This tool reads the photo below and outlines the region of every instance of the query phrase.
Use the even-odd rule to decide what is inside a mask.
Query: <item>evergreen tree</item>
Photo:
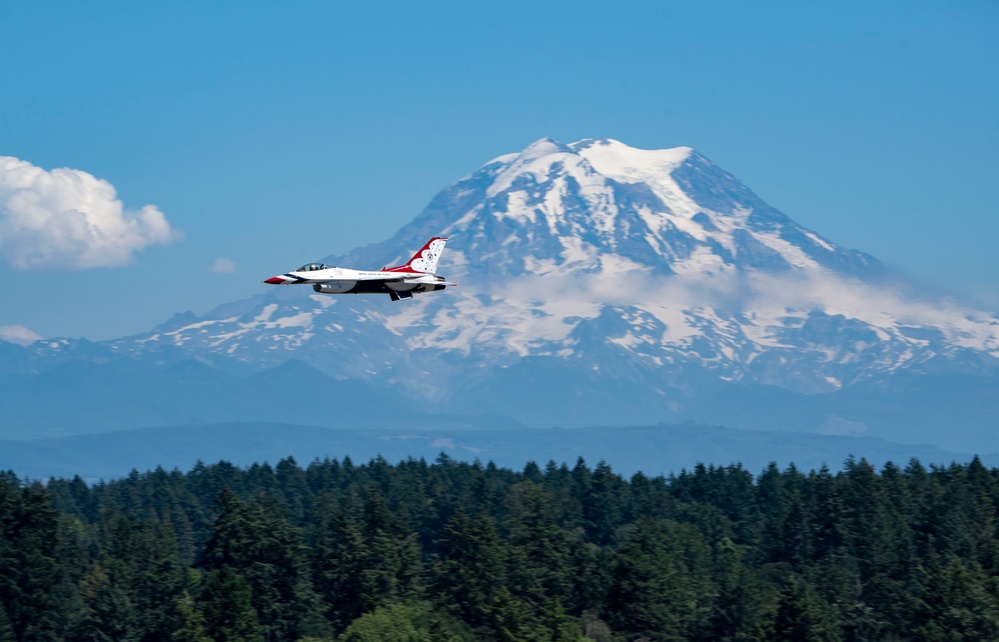
[[[996,578],[985,578],[980,566],[974,563],[967,567],[954,557],[946,565],[936,566],[929,571],[919,596],[919,605],[915,614],[917,621],[914,632],[915,636],[923,640],[947,640],[962,641],[999,639],[999,583]]]
[[[136,614],[136,625],[139,639],[152,642],[168,638],[177,625],[176,603],[187,585],[187,573],[180,561],[176,542],[170,523],[142,521],[119,514],[106,516],[99,536],[107,542],[101,564],[102,572],[107,575],[109,586],[123,594],[122,598]]]
[[[370,590],[372,603],[386,603],[390,601],[403,601],[419,597],[421,589],[420,578],[422,569],[417,536],[408,527],[404,519],[395,516],[390,512],[382,494],[376,489],[372,489],[364,506],[364,523],[363,528],[368,556],[364,563],[365,581]]]
[[[507,570],[508,586],[519,597],[538,607],[551,598],[557,597],[563,600],[571,600],[574,592],[574,579],[572,575],[571,552],[575,541],[579,539],[579,534],[567,532],[556,524],[550,498],[542,486],[528,480],[512,488],[507,501],[508,513],[506,527],[509,534],[510,551]]]
[[[176,607],[179,617],[180,627],[171,635],[173,642],[213,642],[207,634],[207,624],[204,615],[194,604],[187,592],[177,601]]]
[[[140,621],[141,615],[130,599],[127,590],[112,579],[99,564],[95,564],[91,572],[84,581],[84,597],[86,605],[86,614],[82,623],[81,639],[103,642],[139,642],[141,638]]]
[[[58,516],[51,504],[51,497],[40,484],[34,483],[20,488],[14,479],[0,478],[0,604],[4,607],[9,626],[19,642],[57,640],[60,636],[66,616],[57,600],[58,593],[54,589],[62,584],[66,570],[58,558]]]
[[[773,634],[771,638],[774,642],[799,642],[803,641],[826,642],[838,642],[841,638],[833,609],[806,583],[794,579],[781,596],[776,615]]]
[[[0,603],[0,642],[16,642],[17,639],[13,628],[11,625],[5,609],[2,603]]]
[[[277,509],[262,496],[249,503],[243,501],[227,488],[219,498],[219,515],[198,566],[208,570],[227,570],[250,585],[252,603],[267,638],[271,640],[293,640],[305,634],[314,634],[319,623],[311,616],[319,609],[318,596],[314,593],[308,566],[308,551],[298,530],[290,526]]]
[[[487,629],[491,638],[497,642],[540,642],[549,631],[538,624],[538,614],[524,601],[514,596],[506,587],[498,591],[486,613]]]
[[[541,618],[543,626],[547,629],[544,634],[544,640],[552,642],[585,642],[579,624],[568,615],[562,605],[560,600],[556,597],[549,601],[541,611]]]
[[[474,640],[473,635],[459,624],[435,614],[427,602],[402,603],[379,607],[373,611],[363,615],[349,625],[342,635],[338,637],[338,642],[461,642]]]
[[[445,527],[440,544],[440,555],[435,571],[436,578],[435,589],[441,604],[456,610],[462,619],[474,627],[484,624],[485,613],[498,592],[506,583],[504,570],[506,559],[506,551],[499,538],[492,520],[483,510],[472,519],[463,510],[457,509]]]
[[[368,608],[377,606],[378,598],[364,573],[369,555],[367,543],[358,520],[351,515],[349,511],[336,510],[335,514],[324,513],[319,529],[314,555],[315,587],[326,609],[325,616],[334,626],[335,630],[342,630],[365,612]]]
[[[601,545],[609,543],[615,531],[622,523],[624,514],[628,512],[630,500],[628,484],[614,473],[606,462],[600,461],[590,477],[586,490],[583,496],[582,510],[587,526],[587,532],[591,540]]]
[[[250,583],[227,566],[207,572],[202,594],[199,600],[204,621],[204,632],[209,639],[215,642],[262,642],[266,639],[264,627],[260,623],[257,611],[253,605],[252,587]],[[195,635],[199,634],[195,624]]]
[[[768,588],[742,563],[743,551],[729,539],[725,539],[713,547],[712,574],[716,588],[714,603],[703,638],[720,642],[733,642],[759,639],[762,635],[767,610]]]
[[[638,632],[659,640],[682,640],[696,637],[709,627],[710,614],[709,599],[713,592],[710,577],[710,553],[698,532],[693,526],[661,520],[641,519],[629,530],[615,557],[612,583],[608,599],[611,621],[618,629]]]

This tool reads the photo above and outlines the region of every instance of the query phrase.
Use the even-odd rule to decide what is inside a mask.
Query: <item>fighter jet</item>
[[[364,271],[330,266],[320,263],[309,263],[291,272],[266,279],[263,283],[279,285],[310,284],[315,292],[325,294],[365,294],[388,293],[392,301],[412,298],[415,293],[433,292],[457,285],[435,274],[436,267],[448,237],[433,237],[406,264],[393,267],[384,267],[379,271]]]

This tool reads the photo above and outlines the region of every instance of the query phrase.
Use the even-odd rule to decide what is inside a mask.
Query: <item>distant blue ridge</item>
[[[0,468],[33,479],[79,476],[89,481],[126,476],[133,469],[143,472],[159,468],[189,470],[198,461],[212,463],[223,460],[242,466],[294,457],[302,466],[317,458],[343,459],[348,456],[357,463],[379,456],[394,463],[410,457],[433,460],[442,452],[456,460],[490,462],[518,470],[529,462],[573,465],[580,456],[591,465],[604,461],[621,474],[669,475],[699,464],[723,466],[738,463],[751,472],[759,472],[772,461],[783,468],[793,463],[798,469],[811,470],[826,465],[832,472],[840,469],[848,457],[863,458],[880,468],[887,460],[903,466],[915,457],[925,465],[971,461],[972,455],[949,452],[929,445],[904,445],[873,438],[732,429],[692,424],[625,427],[466,430],[395,428],[356,430],[255,422],[159,427],[48,439],[0,442]],[[999,466],[999,453],[980,457],[987,466]]]

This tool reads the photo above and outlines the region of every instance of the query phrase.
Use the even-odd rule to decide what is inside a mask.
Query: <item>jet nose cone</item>
[[[267,279],[263,281],[263,283],[274,284],[282,284],[286,282],[286,279],[279,277],[275,276]]]

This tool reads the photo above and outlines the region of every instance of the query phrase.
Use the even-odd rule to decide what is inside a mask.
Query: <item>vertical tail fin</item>
[[[389,268],[385,268],[384,271],[435,273],[437,264],[448,238],[446,237],[434,237],[429,240],[406,264]]]

